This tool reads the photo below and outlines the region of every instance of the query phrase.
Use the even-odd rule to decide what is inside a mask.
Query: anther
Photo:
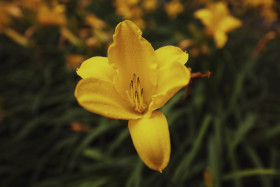
[[[146,104],[144,103],[143,88],[141,88],[140,82],[140,78],[134,73],[133,72],[133,77],[131,81],[130,82],[130,93],[129,95],[129,90],[127,90],[127,93],[129,100],[133,106],[136,112],[142,113],[146,108]]]
[[[136,90],[135,93],[135,107],[136,111],[140,112],[139,111],[139,107],[138,98],[138,94]]]
[[[143,89],[142,87],[140,94],[139,103],[140,101],[140,106],[143,107]]]

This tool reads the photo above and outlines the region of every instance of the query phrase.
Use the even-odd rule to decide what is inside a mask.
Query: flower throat
[[[140,113],[144,112],[144,111],[146,108],[146,104],[144,102],[143,92],[143,88],[141,88],[139,76],[138,78],[134,72],[132,80],[130,82],[130,91],[128,92],[127,93],[130,103],[132,104],[135,110],[136,111]]]

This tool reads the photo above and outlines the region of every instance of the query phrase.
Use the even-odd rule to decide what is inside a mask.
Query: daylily
[[[195,17],[201,20],[201,21],[206,28],[209,34],[213,36],[214,38],[215,43],[218,48],[222,48],[226,43],[227,41],[227,37],[226,33],[231,31],[241,26],[242,22],[238,19],[230,15],[229,11],[226,4],[223,2],[219,2],[215,3],[210,3],[207,8],[201,9],[196,11],[194,14]]]
[[[184,11],[184,7],[180,1],[178,0],[171,0],[171,1],[165,4],[165,10],[167,14],[171,19],[175,19],[178,15]]]
[[[38,6],[37,20],[38,20],[40,24],[45,25],[64,26],[67,24],[67,19],[65,13],[66,15],[66,9],[65,5],[61,4],[58,4],[57,2],[55,3],[54,3],[52,7],[47,6],[49,5],[44,5],[44,4],[39,7]]]
[[[144,28],[145,26],[145,22],[143,19],[143,10],[140,5],[140,0],[115,0],[114,3],[114,5],[116,9],[116,13],[122,16],[123,18],[133,20],[140,28]]]
[[[189,83],[190,79],[190,72],[184,64],[188,61],[188,54],[182,51],[180,48],[172,46],[165,46],[155,51],[149,42],[143,38],[141,30],[132,22],[127,20],[122,22],[117,26],[113,37],[113,41],[108,50],[108,58],[104,57],[93,57],[83,62],[81,66],[76,73],[82,78],[76,86],[75,95],[80,105],[91,112],[96,113],[109,118],[129,120],[128,125],[132,140],[138,154],[144,163],[150,168],[154,170],[161,171],[167,166],[170,158],[170,139],[167,120],[162,112],[156,110],[163,106],[174,94]]]
[[[147,12],[152,12],[153,11],[158,7],[159,3],[157,0],[143,0],[142,5]]]

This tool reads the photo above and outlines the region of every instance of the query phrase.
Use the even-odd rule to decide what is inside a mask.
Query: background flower
[[[201,21],[204,25],[208,34],[213,36],[215,43],[218,48],[223,48],[227,41],[227,37],[226,33],[231,31],[241,26],[242,22],[238,19],[231,16],[228,9],[226,4],[222,2],[218,2],[216,3],[212,3],[208,5],[208,8],[197,10],[194,14],[195,17],[201,20]]]

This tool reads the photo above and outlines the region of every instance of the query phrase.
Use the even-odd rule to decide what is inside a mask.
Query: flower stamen
[[[141,89],[140,79],[134,72],[132,80],[130,82],[130,91],[126,91],[126,93],[128,97],[130,102],[133,106],[135,110],[136,111],[140,113],[144,112],[144,111],[146,108],[146,104],[144,102],[144,92],[142,87]]]

